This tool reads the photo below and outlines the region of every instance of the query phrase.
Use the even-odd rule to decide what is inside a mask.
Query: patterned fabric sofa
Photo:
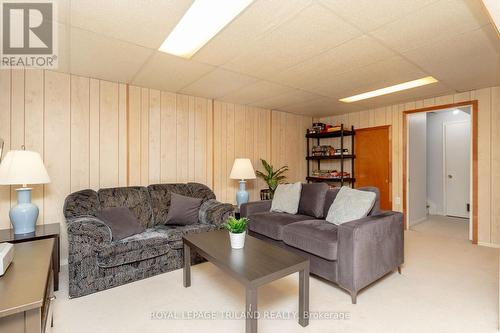
[[[223,223],[233,212],[232,205],[216,202],[214,193],[205,185],[196,183],[186,184],[161,184],[144,187],[101,188],[98,192],[88,189],[70,194],[65,200],[64,212],[67,222],[69,249],[68,263],[69,267],[69,297],[78,297],[169,271],[181,268],[183,264],[183,252],[182,235],[220,229]],[[112,241],[110,229],[93,215],[102,208],[127,206],[146,229],[144,232],[118,241]],[[202,199],[198,224],[184,226],[164,226],[170,206],[171,192]],[[193,264],[203,260],[199,257],[192,257]]]

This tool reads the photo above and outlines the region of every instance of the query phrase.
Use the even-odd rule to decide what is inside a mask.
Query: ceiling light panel
[[[414,88],[429,84],[439,82],[431,76],[429,76],[416,80],[410,81],[376,90],[344,98],[343,98],[338,101],[349,103],[371,98],[392,93],[400,91]]]
[[[190,58],[227,25],[246,8],[254,1],[252,0],[195,0],[194,2],[160,47],[159,51],[185,58]]]

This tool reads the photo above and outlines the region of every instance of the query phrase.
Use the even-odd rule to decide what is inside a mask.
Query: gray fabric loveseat
[[[303,184],[298,214],[271,212],[271,201],[262,201],[243,204],[240,209],[241,215],[249,218],[249,234],[309,258],[311,273],[337,284],[351,294],[353,304],[355,304],[358,292],[362,289],[388,273],[397,269],[400,273],[400,266],[403,262],[403,216],[400,212],[380,211],[379,205],[379,192],[377,188],[370,187],[360,188],[360,190],[376,192],[376,201],[368,216],[364,218],[337,225],[325,221],[328,211],[338,192],[338,189],[327,189],[327,184]],[[320,218],[304,214],[301,210],[302,204],[321,208]],[[326,195],[320,196],[319,202],[310,202],[319,196],[310,195],[315,191],[322,191]]]
[[[182,234],[220,229],[225,220],[233,213],[232,205],[216,202],[214,193],[205,185],[196,183],[186,184],[161,184],[144,187],[129,187],[101,189],[97,192],[89,189],[70,194],[65,200],[64,212],[67,222],[69,249],[68,263],[69,267],[69,297],[78,297],[169,271],[181,268],[183,264],[183,253]],[[144,232],[113,242],[110,228],[95,216],[96,211],[110,207],[128,207],[142,225],[146,228]],[[164,225],[169,210],[171,192],[202,199],[198,223],[184,226]],[[193,263],[201,262],[200,257],[192,257]]]

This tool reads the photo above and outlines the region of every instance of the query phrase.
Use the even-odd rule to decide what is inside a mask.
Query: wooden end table
[[[298,321],[300,325],[306,327],[309,323],[309,276],[310,264],[308,259],[253,237],[247,235],[244,248],[235,250],[231,249],[228,231],[221,230],[187,235],[183,236],[184,250],[184,260],[183,279],[184,287],[189,287],[191,283],[191,251],[196,252],[244,285],[246,289],[246,314],[257,314],[257,291],[258,287],[299,271],[299,306]],[[246,316],[246,333],[257,333],[257,316]]]
[[[53,310],[52,301],[56,298],[53,294],[53,281],[52,255],[54,247],[54,239],[44,239],[35,241],[14,244],[14,259],[0,280],[0,333],[12,333],[16,332],[33,333],[49,332],[53,322]]]
[[[0,229],[0,243],[7,242],[14,244],[44,239],[53,238],[54,240],[54,246],[52,254],[52,265],[54,272],[53,276],[54,282],[54,290],[57,291],[59,283],[60,261],[60,223],[52,223],[50,224],[37,225],[34,233],[20,234],[14,234],[13,229]]]

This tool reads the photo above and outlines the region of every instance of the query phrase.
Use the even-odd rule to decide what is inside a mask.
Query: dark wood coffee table
[[[233,250],[230,246],[228,231],[222,230],[187,235],[183,237],[184,249],[184,273],[183,277],[184,287],[191,286],[190,260],[192,251],[196,252],[244,285],[246,289],[246,333],[257,333],[257,291],[258,287],[299,271],[299,324],[306,327],[309,323],[308,315],[309,309],[309,259],[297,255],[293,253],[248,235],[247,235],[244,249]]]

